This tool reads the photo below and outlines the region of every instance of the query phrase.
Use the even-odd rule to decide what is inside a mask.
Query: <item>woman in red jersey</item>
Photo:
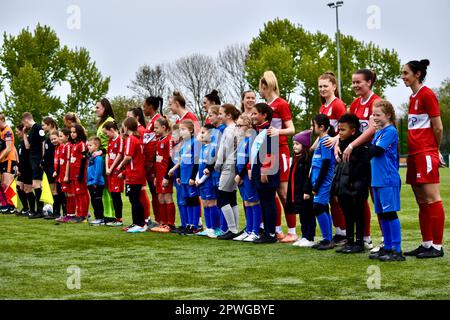
[[[406,182],[411,185],[419,208],[419,220],[423,243],[416,249],[405,253],[406,256],[415,256],[419,258],[434,258],[443,256],[444,252],[442,247],[445,215],[440,193],[439,167],[443,160],[439,150],[443,134],[443,126],[440,115],[440,109],[437,97],[432,90],[426,87],[423,83],[427,74],[427,68],[430,64],[429,60],[409,61],[402,69],[402,79],[407,87],[411,87],[412,93],[410,99],[408,115],[408,154]]]
[[[278,241],[285,238],[281,228],[281,204],[286,207],[287,190],[289,177],[290,159],[290,152],[288,144],[288,136],[292,136],[296,133],[292,119],[290,107],[287,101],[280,97],[278,82],[275,74],[271,71],[266,71],[260,80],[259,87],[261,97],[265,99],[267,103],[273,110],[273,116],[268,133],[271,137],[278,137],[279,147],[280,183],[277,190],[279,201],[276,197],[277,212],[276,231]],[[288,233],[290,239],[295,241],[296,214],[286,214],[285,210],[285,216],[289,230]]]

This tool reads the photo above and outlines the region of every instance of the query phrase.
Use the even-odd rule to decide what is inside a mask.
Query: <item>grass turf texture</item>
[[[128,234],[116,228],[69,224],[55,225],[55,221],[34,220],[1,214],[0,267],[0,299],[7,299],[450,299],[450,252],[447,245],[444,258],[424,260],[408,257],[407,261],[398,263],[385,263],[369,260],[367,254],[343,255],[333,251],[321,252],[282,244],[260,245],[230,241],[221,241],[195,236],[181,236],[174,234]],[[400,214],[403,238],[403,250],[415,249],[421,241],[417,215],[418,211],[410,186],[402,185],[402,210]],[[441,173],[441,186],[445,209],[450,213],[450,169],[443,169]],[[72,264],[81,268],[81,289],[69,290],[66,281],[71,274],[66,271]],[[370,290],[367,285],[368,267],[373,265],[378,266],[381,272],[381,288]],[[380,235],[377,219],[372,216],[372,237],[376,245]],[[125,200],[125,223],[130,222],[129,203]],[[444,243],[449,243],[450,224],[447,218]],[[245,219],[241,211],[240,223],[242,228]],[[316,240],[321,237],[318,229]],[[400,171],[404,179],[405,169]]]

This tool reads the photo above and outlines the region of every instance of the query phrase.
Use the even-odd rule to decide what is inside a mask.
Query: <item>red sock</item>
[[[342,210],[336,198],[337,197],[332,197],[330,202],[331,212],[334,227],[337,227],[341,229],[341,230],[345,230],[346,228],[345,222],[345,218]]]
[[[157,196],[156,192],[152,191],[152,189],[150,189],[152,199],[151,202],[152,207],[154,215],[154,218],[156,222],[161,222],[160,211],[160,204],[158,198],[158,194]],[[150,199],[149,200],[150,202]]]
[[[364,209],[363,213],[364,219],[364,236],[368,237],[369,236],[371,235],[371,212],[368,200],[366,200],[364,204]],[[381,231],[381,226],[380,229]]]
[[[168,221],[168,225],[174,226],[175,224],[175,212],[176,212],[175,208],[175,204],[173,203],[167,203],[166,205]]]
[[[159,215],[161,224],[167,225],[168,223],[168,215],[167,208],[165,203],[159,203],[159,207],[160,213]]]
[[[430,219],[433,238],[433,244],[438,245],[442,245],[443,241],[444,228],[445,218],[445,214],[443,205],[442,201],[439,201],[428,205],[428,211],[431,215],[431,219]]]
[[[419,204],[419,220],[422,237],[423,242],[432,241],[433,239],[433,233],[431,217],[432,217],[432,212],[430,209],[430,205],[426,204]]]
[[[296,214],[294,213],[289,213],[285,212],[285,217],[288,228],[295,228],[296,226]]]
[[[76,211],[76,207],[75,198],[74,196],[66,196],[66,210],[68,215],[74,215]]]
[[[150,201],[147,193],[145,189],[143,190],[141,190],[140,196],[140,200],[142,205],[144,209],[144,218],[145,220],[149,219],[150,215]]]
[[[275,197],[275,198],[277,214],[276,222],[276,226],[281,226],[281,224],[282,206],[281,202],[278,196]]]
[[[82,206],[83,212],[82,210],[83,217],[87,217],[88,216],[90,200],[90,196],[88,192],[85,192],[83,195],[82,202]]]

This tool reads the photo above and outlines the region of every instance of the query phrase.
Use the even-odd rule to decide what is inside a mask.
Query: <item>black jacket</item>
[[[368,194],[371,181],[371,171],[370,156],[366,145],[362,145],[353,149],[350,159],[348,163],[336,163],[333,181],[332,194],[339,197],[345,196],[354,197],[368,198]],[[358,136],[354,136],[344,141],[340,141],[339,146],[341,150],[345,150],[349,144],[355,140]]]
[[[292,164],[289,175],[287,198],[287,212],[291,212],[300,213],[306,210],[312,210],[313,200],[311,181],[310,180],[309,175],[311,167],[311,157],[299,156],[294,156]],[[304,194],[310,194],[310,200],[304,200]],[[294,195],[292,191],[292,190],[294,190]]]

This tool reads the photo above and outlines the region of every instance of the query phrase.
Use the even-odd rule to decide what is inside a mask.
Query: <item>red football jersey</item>
[[[140,139],[133,135],[130,135],[125,142],[125,156],[131,157],[131,161],[125,166],[125,171],[126,183],[130,185],[146,185],[146,178],[144,166],[144,161],[143,148]]]
[[[84,154],[87,150],[86,142],[80,141],[78,143],[72,144],[69,169],[70,180],[76,180],[80,170],[81,164],[82,159],[84,158]],[[87,165],[86,163],[85,170],[87,170]],[[85,178],[87,178],[86,176],[85,174]]]
[[[373,110],[373,104],[377,99],[381,98],[373,92],[366,103],[362,103],[362,97],[360,97],[354,100],[350,106],[350,113],[354,114],[359,118],[360,122],[360,128],[361,132],[363,132],[367,130],[369,126],[369,120]]]
[[[438,99],[432,90],[423,85],[415,95],[411,95],[410,99],[408,117],[408,154],[413,155],[424,152],[438,151],[438,147],[431,123],[431,118],[440,116],[440,109]]]
[[[154,132],[154,124],[160,117],[161,119],[161,115],[157,113],[153,117],[149,122],[147,125],[146,131],[144,134],[144,139],[142,140],[144,145],[144,151],[145,161],[146,163],[154,161],[156,150],[156,146],[157,140],[156,136]]]
[[[279,97],[272,102],[268,105],[273,109],[273,116],[271,126],[278,129],[286,129],[285,122],[292,120],[292,117],[290,107],[287,101]],[[284,135],[279,135],[279,145],[288,145],[288,136]]]
[[[109,139],[108,146],[107,145],[108,163],[108,167],[111,167],[118,156],[119,155],[124,153],[123,140],[122,138],[119,134],[116,139]],[[116,174],[116,175],[120,173],[117,169],[117,165],[116,168],[113,170],[112,174]]]
[[[322,114],[327,115],[330,120],[330,123],[334,128],[337,133],[338,125],[338,121],[346,112],[346,106],[344,102],[340,99],[339,98],[335,98],[328,106],[324,104],[321,106],[320,110],[320,114]]]
[[[171,137],[172,136],[168,135],[165,137],[160,137],[157,142],[156,157],[155,167],[156,171],[156,175],[157,177],[162,179],[165,175],[167,171],[168,166],[171,155],[172,148],[171,147],[172,143],[171,142]]]
[[[59,161],[59,167],[58,182],[62,183],[64,182],[64,178],[66,174],[66,166],[68,162],[70,162],[71,153],[72,147],[72,143],[68,142],[63,145],[60,145],[61,149],[60,148]]]
[[[196,116],[191,112],[187,112],[182,118],[178,119],[177,118],[176,124],[179,124],[181,121],[186,120],[192,120],[194,123],[194,127],[195,133],[196,133],[200,131],[200,125],[198,120]]]

